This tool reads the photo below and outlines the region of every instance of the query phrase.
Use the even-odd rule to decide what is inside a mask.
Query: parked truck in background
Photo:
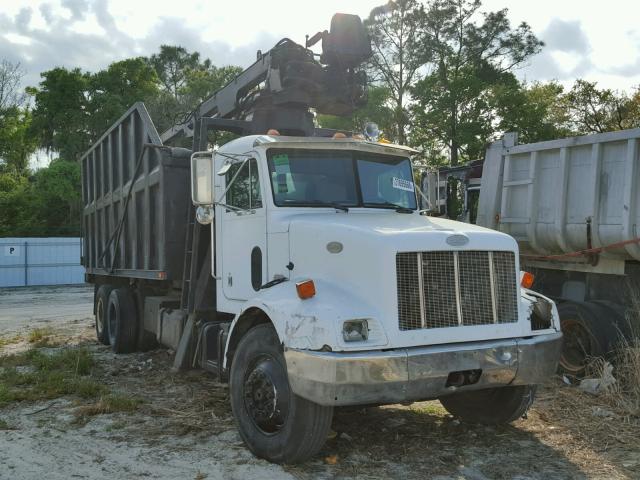
[[[557,302],[564,339],[560,365],[566,373],[581,376],[592,359],[614,353],[619,340],[634,334],[634,322],[637,318],[640,298],[640,160],[639,156],[640,128],[522,145],[517,144],[517,134],[509,134],[489,147],[483,162],[429,171],[421,180],[427,207],[436,215],[455,217],[509,234],[518,241],[522,267],[535,275],[535,289]],[[463,206],[453,213],[456,204]]]
[[[94,283],[97,338],[119,354],[149,348],[159,343],[176,350],[175,368],[201,367],[229,383],[231,405],[241,436],[253,453],[270,461],[291,463],[307,459],[321,448],[329,431],[334,407],[438,399],[450,413],[469,421],[504,424],[522,416],[533,401],[536,386],[555,371],[561,342],[556,306],[548,298],[521,287],[518,245],[510,236],[483,227],[420,215],[414,185],[410,148],[314,127],[311,107],[320,113],[347,114],[366,100],[364,74],[357,67],[370,56],[370,43],[358,16],[336,14],[329,30],[313,36],[304,47],[285,39],[198,108],[188,120],[159,136],[142,103],[136,104],[82,156],[84,257],[87,281]],[[220,147],[211,145],[209,132],[230,131],[240,136]],[[194,138],[191,150],[170,145],[180,136]],[[322,39],[320,59],[308,47]]]

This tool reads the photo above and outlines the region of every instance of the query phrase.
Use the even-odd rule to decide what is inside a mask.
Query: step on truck
[[[175,351],[174,368],[203,368],[229,384],[231,407],[241,436],[252,453],[276,463],[301,462],[318,452],[328,435],[335,407],[439,399],[448,411],[468,422],[505,423],[523,416],[533,401],[536,387],[555,371],[562,340],[554,302],[521,286],[517,242],[508,235],[472,225],[422,215],[418,208],[411,159],[414,149],[378,141],[375,128],[368,128],[366,137],[316,127],[313,112],[346,115],[366,101],[366,77],[359,67],[371,54],[370,41],[358,16],[335,14],[330,29],[312,36],[303,47],[285,38],[195,110],[186,121],[159,135],[142,103],[135,104],[82,156],[84,263],[87,281],[94,284],[97,339],[121,354],[163,345]],[[238,137],[217,147],[211,134],[230,131]],[[310,48],[320,41],[323,51],[318,56]],[[192,140],[192,149],[181,148],[186,138]]]
[[[559,368],[568,376],[583,377],[590,362],[597,358],[615,359],[616,349],[639,335],[638,324],[640,308],[640,159],[640,128],[519,145],[517,133],[509,133],[489,147],[483,160],[464,165],[431,170],[422,177],[423,205],[440,217],[454,217],[509,234],[519,242],[522,267],[535,276],[535,289],[557,302],[564,339]]]

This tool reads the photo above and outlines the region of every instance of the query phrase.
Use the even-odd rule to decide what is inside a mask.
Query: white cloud
[[[34,85],[40,81],[39,73],[57,66],[76,67],[91,71],[106,67],[111,62],[135,55],[148,55],[157,52],[160,44],[180,44],[191,50],[197,50],[217,64],[234,64],[247,67],[254,59],[256,50],[268,50],[279,39],[286,36],[303,43],[305,35],[328,28],[333,12],[345,11],[363,16],[386,0],[325,0],[313,3],[296,0],[261,2],[254,0],[236,0],[229,2],[202,0],[109,0],[0,0],[0,57],[21,62],[28,73],[24,83]],[[532,2],[517,0],[483,0],[483,10],[509,9],[509,17],[514,25],[525,20],[547,45],[518,75],[528,80],[559,80],[567,86],[579,77],[600,82],[601,86],[626,90],[640,83],[640,30],[636,27],[640,3],[623,0],[609,0],[605,3],[579,0],[539,0]]]

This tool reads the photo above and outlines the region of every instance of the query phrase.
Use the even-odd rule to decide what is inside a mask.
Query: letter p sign
[[[18,246],[5,246],[4,249],[4,255],[6,256],[15,257],[19,257],[20,255],[20,247]]]

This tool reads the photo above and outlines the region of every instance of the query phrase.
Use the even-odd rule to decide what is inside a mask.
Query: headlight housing
[[[348,320],[343,323],[342,335],[345,342],[352,342],[367,341],[369,332],[368,323],[366,319],[356,319],[352,320]]]
[[[553,319],[553,304],[544,298],[536,297],[531,313],[531,324],[532,330],[542,330],[551,328]]]

